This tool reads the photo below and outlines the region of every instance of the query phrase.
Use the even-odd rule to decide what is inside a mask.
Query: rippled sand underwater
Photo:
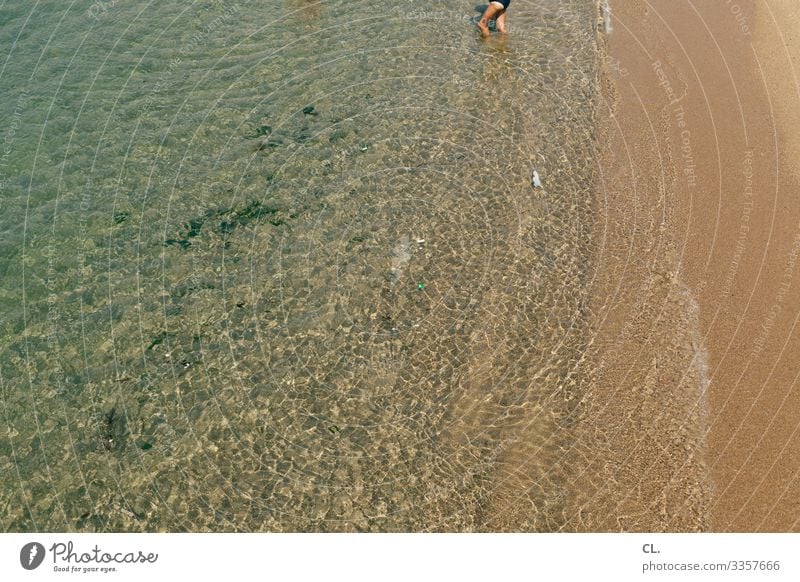
[[[555,531],[570,523],[570,485],[579,466],[565,460],[575,441],[574,424],[592,371],[586,363],[588,271],[591,253],[596,58],[594,2],[577,0],[511,4],[509,39],[481,42],[469,20],[478,14],[471,4],[450,0],[428,3],[424,19],[416,3],[372,2],[106,2],[4,7],[3,44],[12,48],[1,78],[9,96],[0,106],[4,117],[19,120],[3,167],[1,404],[8,437],[0,440],[0,525],[4,530],[133,531]],[[533,168],[541,175],[543,190],[529,184]]]

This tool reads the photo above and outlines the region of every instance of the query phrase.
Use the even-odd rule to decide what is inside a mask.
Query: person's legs
[[[506,10],[504,9],[499,11],[501,13],[495,18],[496,26],[497,30],[502,33],[507,33],[506,22]]]
[[[488,22],[493,19],[494,19],[498,12],[503,11],[502,4],[498,2],[490,2],[487,7],[481,18],[478,22],[477,25],[481,32],[482,37],[486,38],[489,34]]]

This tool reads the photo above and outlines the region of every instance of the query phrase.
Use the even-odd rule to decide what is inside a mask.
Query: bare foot
[[[482,19],[477,22],[477,26],[479,29],[481,33],[482,38],[486,38],[489,36],[490,32],[486,22]]]

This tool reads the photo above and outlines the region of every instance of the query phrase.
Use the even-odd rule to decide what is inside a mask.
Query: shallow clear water
[[[512,2],[508,40],[480,41],[469,19],[478,14],[470,3],[445,0],[423,4],[401,1],[109,2],[5,3],[0,8],[3,66],[1,178],[0,413],[8,438],[0,438],[0,526],[5,530],[135,531],[554,530],[564,523],[569,468],[557,462],[570,444],[570,423],[585,380],[576,373],[584,347],[586,265],[590,246],[596,8],[591,0]],[[543,191],[529,184],[534,167],[542,177]]]

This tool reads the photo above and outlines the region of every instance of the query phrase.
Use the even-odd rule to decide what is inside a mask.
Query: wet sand
[[[800,391],[796,386],[800,362],[800,336],[795,331],[800,304],[797,258],[800,247],[800,208],[796,206],[799,95],[795,70],[800,52],[800,10],[789,1],[693,3],[631,0],[612,4],[612,31],[600,38],[606,52],[600,80],[605,103],[598,112],[600,176],[596,237],[598,249],[591,310],[596,331],[592,356],[597,368],[595,385],[585,399],[575,459],[587,467],[576,479],[572,529],[591,531],[797,531],[800,527]]]

